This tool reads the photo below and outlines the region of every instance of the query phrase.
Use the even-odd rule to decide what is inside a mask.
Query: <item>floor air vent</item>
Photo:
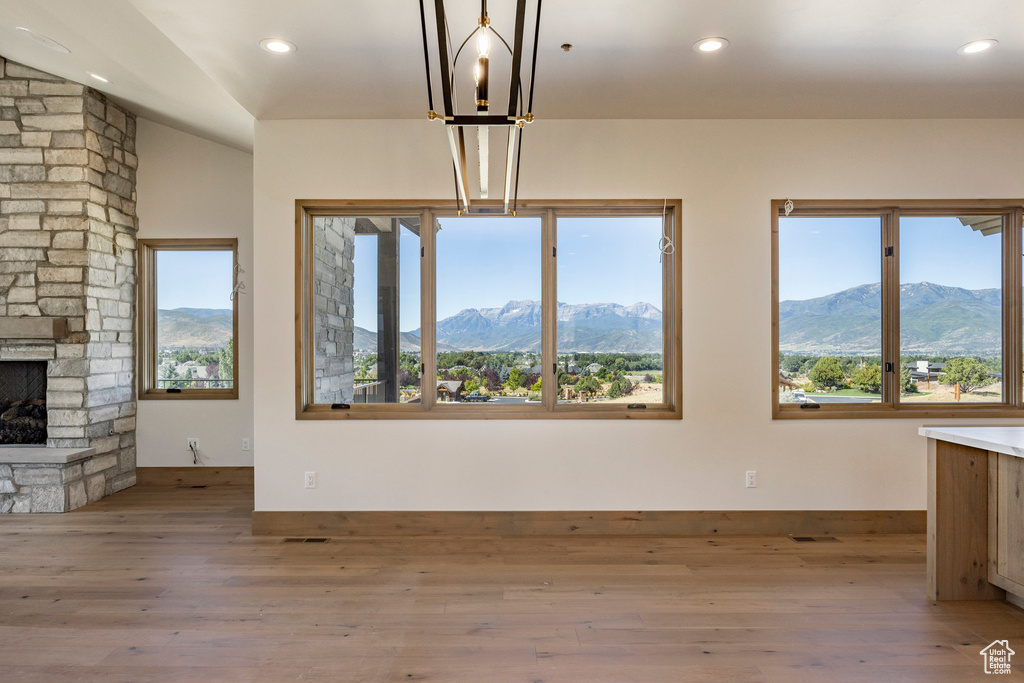
[[[282,542],[289,543],[324,543],[328,542],[329,538],[285,538]]]
[[[193,485],[189,488],[196,489],[204,489],[208,488],[207,485]]]
[[[809,536],[789,536],[795,542],[801,543],[810,542],[838,542],[838,539],[828,536],[815,537]]]

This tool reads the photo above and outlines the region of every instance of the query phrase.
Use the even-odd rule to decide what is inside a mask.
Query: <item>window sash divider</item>
[[[542,403],[546,411],[554,411],[559,398],[557,380],[557,295],[557,253],[555,249],[557,242],[557,221],[554,209],[548,209],[544,215],[542,225],[543,238],[542,243],[542,332],[541,393]]]
[[[420,243],[422,248],[421,269],[421,362],[423,369],[420,379],[421,401],[422,409],[428,412],[434,409],[437,400],[436,313],[436,237],[438,229],[438,213],[426,208],[421,217]]]
[[[900,273],[899,220],[899,209],[894,209],[881,216],[882,238],[882,252],[879,256],[882,261],[882,318],[881,323],[882,345],[882,404],[898,408],[901,390],[900,379],[902,371],[900,349],[900,294],[899,289]],[[886,363],[893,363],[894,372],[885,372]],[[893,247],[893,256],[885,256],[888,247]]]

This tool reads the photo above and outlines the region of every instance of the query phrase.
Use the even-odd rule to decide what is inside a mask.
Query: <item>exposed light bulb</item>
[[[487,57],[489,52],[490,44],[490,40],[487,34],[487,27],[480,27],[477,39],[477,45],[478,55],[482,57]]]

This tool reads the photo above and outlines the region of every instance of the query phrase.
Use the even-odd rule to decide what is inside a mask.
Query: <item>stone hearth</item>
[[[47,448],[25,448],[24,462],[6,448],[0,463],[0,512],[9,500],[13,511],[67,511],[135,483],[134,308],[135,286],[135,168],[135,117],[88,87],[0,59],[0,360],[41,360],[47,362]]]

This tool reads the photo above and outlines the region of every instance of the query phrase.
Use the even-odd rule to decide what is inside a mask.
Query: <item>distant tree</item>
[[[542,387],[542,381],[539,377],[536,382],[529,387],[532,392],[537,392],[541,391]]]
[[[617,398],[631,394],[636,386],[628,379],[623,377],[613,381],[609,387],[606,395],[610,398]]]
[[[642,381],[649,384],[655,382],[655,377],[649,373],[644,375]]]
[[[206,377],[212,380],[214,380],[219,377],[219,362],[209,362],[206,366]],[[218,388],[221,384],[216,381],[209,381],[204,383],[205,388]]]
[[[576,391],[581,394],[598,394],[602,389],[602,384],[594,377],[588,377],[578,381],[575,386]]]
[[[158,384],[159,388],[165,389],[172,388],[183,388],[186,383],[179,381],[181,378],[177,371],[176,366],[171,364],[161,365],[158,379],[162,380]]]
[[[233,348],[233,339],[229,339],[226,345],[219,350],[218,355],[218,377],[222,380],[233,380],[234,365]],[[221,382],[221,386],[232,386],[225,382]]]
[[[908,367],[902,367],[900,375],[900,382],[901,390],[906,393],[913,393],[917,391],[917,386],[912,380],[912,376]]]
[[[502,383],[499,376],[495,370],[488,368],[481,371],[480,376],[481,381],[488,391],[497,391],[501,389]]]
[[[853,374],[851,381],[854,387],[866,392],[875,393],[879,393],[881,389],[881,369],[879,365],[875,364],[867,364],[857,369]]]
[[[973,358],[965,357],[963,358],[953,358],[946,362],[944,376],[940,378],[939,383],[947,385],[960,384],[961,391],[968,392],[995,383],[997,379],[990,376],[984,364]]]
[[[507,387],[513,390],[513,391],[521,387],[524,378],[524,374],[522,370],[518,368],[511,368],[509,372],[508,377],[505,383]]]
[[[398,379],[399,386],[404,387],[415,386],[419,386],[419,380],[418,373],[414,373],[405,368],[400,368]]]
[[[808,378],[819,388],[834,389],[842,386],[845,381],[845,376],[839,361],[835,357],[825,356],[818,360],[808,374]]]

